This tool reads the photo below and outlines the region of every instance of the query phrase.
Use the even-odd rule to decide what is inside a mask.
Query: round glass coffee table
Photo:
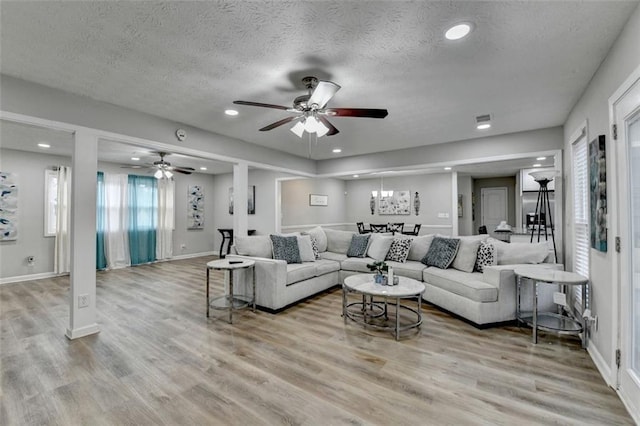
[[[345,278],[343,285],[343,314],[345,325],[348,318],[366,327],[384,330],[393,330],[396,340],[399,340],[401,331],[419,327],[422,323],[421,296],[426,289],[422,282],[409,278],[400,276],[398,285],[390,286],[374,283],[374,274],[357,274]],[[401,325],[400,316],[400,310],[407,311],[414,321]],[[388,313],[388,300],[395,301],[395,316],[390,321]],[[417,299],[417,307],[413,308],[400,303],[400,299]],[[351,292],[361,295],[362,299],[356,302],[348,302],[348,296]]]

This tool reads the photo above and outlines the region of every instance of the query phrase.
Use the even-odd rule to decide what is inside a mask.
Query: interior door
[[[494,232],[497,225],[502,221],[507,221],[508,217],[508,195],[506,187],[498,187],[494,188],[481,188],[481,225],[485,225],[489,233],[493,236],[495,236]]]
[[[621,244],[619,257],[621,274],[619,295],[620,319],[620,342],[621,359],[618,375],[618,388],[621,396],[636,414],[640,416],[640,74],[629,90],[624,93],[613,105],[614,120],[618,130],[617,151],[617,163],[619,175],[620,203],[619,215]]]

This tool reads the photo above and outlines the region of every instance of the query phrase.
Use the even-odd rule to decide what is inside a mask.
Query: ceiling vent
[[[476,128],[479,130],[485,130],[490,128],[491,126],[491,115],[489,114],[486,114],[482,115],[476,116]]]

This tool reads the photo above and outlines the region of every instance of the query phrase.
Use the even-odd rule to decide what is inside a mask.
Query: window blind
[[[573,144],[572,155],[573,185],[573,227],[574,231],[573,240],[573,271],[587,277],[589,276],[589,249],[590,245],[589,232],[589,191],[588,168],[588,147],[586,135],[583,133],[577,141]],[[582,288],[579,286],[574,286],[574,304],[580,312],[583,309],[582,304]]]

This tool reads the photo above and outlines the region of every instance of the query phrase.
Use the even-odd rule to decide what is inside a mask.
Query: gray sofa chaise
[[[426,289],[423,295],[424,300],[480,326],[514,320],[516,313],[516,278],[513,269],[524,264],[540,264],[545,267],[562,269],[562,265],[545,263],[550,257],[546,243],[535,244],[515,243],[510,244],[491,239],[486,236],[446,237],[460,239],[460,245],[452,266],[445,269],[425,265],[421,261],[429,251],[434,235],[412,236],[392,236],[384,234],[372,234],[365,257],[347,257],[354,232],[317,227],[307,232],[315,239],[319,258],[301,263],[288,263],[283,260],[273,259],[271,241],[268,235],[237,237],[229,258],[249,258],[256,261],[256,304],[269,311],[279,311],[301,300],[343,283],[345,277],[360,273],[370,273],[366,265],[376,260],[384,260],[394,269],[394,273],[424,282]],[[412,239],[405,262],[385,260],[389,248],[388,241],[393,238]],[[494,264],[483,268],[482,272],[475,271],[476,255],[482,240],[495,248]],[[541,308],[551,307],[551,297],[541,297]],[[531,300],[531,296],[525,293],[522,300]],[[240,278],[237,283],[245,282]]]

